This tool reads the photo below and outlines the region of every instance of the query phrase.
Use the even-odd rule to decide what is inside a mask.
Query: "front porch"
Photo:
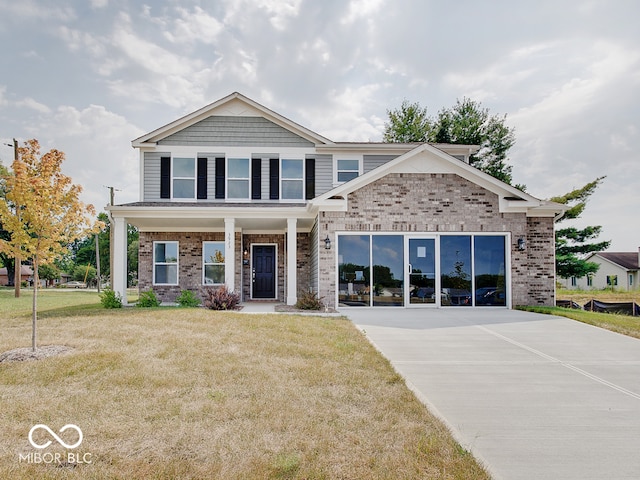
[[[142,292],[152,288],[163,302],[172,302],[182,290],[200,291],[204,287],[213,287],[224,284],[231,290],[240,293],[242,302],[262,299],[282,302],[292,306],[296,303],[298,290],[313,288],[313,276],[310,271],[316,249],[312,248],[312,231],[316,220],[303,206],[259,209],[255,207],[201,206],[186,208],[182,205],[155,205],[151,206],[129,205],[110,207],[114,239],[112,283],[113,289],[124,298],[127,285],[127,224],[135,225],[140,230],[139,273],[139,287]]]

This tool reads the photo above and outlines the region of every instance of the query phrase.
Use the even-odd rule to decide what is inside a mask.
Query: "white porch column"
[[[235,218],[225,218],[225,284],[230,291],[235,291]]]
[[[297,301],[297,218],[289,218],[287,221],[287,289],[286,293],[287,299],[286,301],[287,305],[294,305]]]
[[[111,281],[113,290],[121,296],[123,305],[127,305],[127,223],[123,217],[112,218],[112,226],[114,243],[112,250],[113,258],[113,270],[111,273]]]

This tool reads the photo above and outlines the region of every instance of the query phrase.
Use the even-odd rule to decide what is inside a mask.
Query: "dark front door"
[[[258,298],[272,299],[276,298],[276,250],[275,245],[255,245],[253,248],[253,257],[252,261],[253,269],[253,298]]]

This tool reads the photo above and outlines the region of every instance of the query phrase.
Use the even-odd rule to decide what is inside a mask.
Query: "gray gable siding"
[[[395,155],[363,155],[363,173],[367,173],[372,170],[392,160],[398,156]]]
[[[230,146],[281,147],[314,147],[313,143],[264,118],[260,117],[212,116],[158,141],[159,145],[203,146],[212,145]]]

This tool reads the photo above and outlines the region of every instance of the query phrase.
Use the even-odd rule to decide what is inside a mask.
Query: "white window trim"
[[[305,163],[306,163],[304,158],[280,158],[279,171],[279,197],[280,201],[285,202],[300,202],[305,200]],[[282,162],[286,160],[292,160],[301,162],[302,170],[302,176],[299,178],[292,178],[284,177],[283,174],[284,170]],[[283,181],[299,181],[302,186],[302,194],[300,198],[284,198],[283,195],[284,191],[283,186]]]
[[[251,199],[251,177],[252,173],[251,170],[252,158],[250,154],[245,156],[239,155],[229,156],[227,155],[225,159],[225,200],[233,202],[249,202]],[[248,177],[231,177],[229,165],[230,160],[248,160]],[[246,197],[229,197],[229,180],[246,180],[248,187]]]
[[[209,262],[206,261],[205,252],[205,245],[208,244],[215,243],[222,244],[223,246],[225,258],[226,258],[226,242],[223,240],[213,240],[209,241],[202,241],[202,286],[219,286],[224,284],[224,280],[223,283],[205,283],[206,276],[205,267],[208,265],[222,265],[224,268],[226,264],[225,262],[221,263]]]
[[[153,285],[166,285],[168,286],[179,285],[179,271],[180,273],[179,264],[179,241],[166,240],[168,241],[153,241],[153,256],[152,267]],[[166,244],[172,243],[176,244],[176,263],[160,262],[156,262],[155,254],[156,252],[156,244],[161,244],[159,243]],[[176,283],[156,283],[156,265],[173,265],[176,264]]]
[[[171,193],[170,198],[176,201],[191,201],[196,199],[197,191],[197,158],[188,154],[183,155],[172,155],[171,160],[171,176],[170,189]],[[189,159],[193,160],[194,173],[194,177],[179,177],[174,175],[174,162],[176,158],[185,159]],[[193,180],[193,190],[194,194],[193,197],[184,197],[174,198],[174,180]]]
[[[363,155],[358,155],[346,154],[344,155],[333,155],[333,183],[334,187],[346,183],[344,182],[338,181],[338,160],[358,160],[358,176],[361,176],[363,173]]]

